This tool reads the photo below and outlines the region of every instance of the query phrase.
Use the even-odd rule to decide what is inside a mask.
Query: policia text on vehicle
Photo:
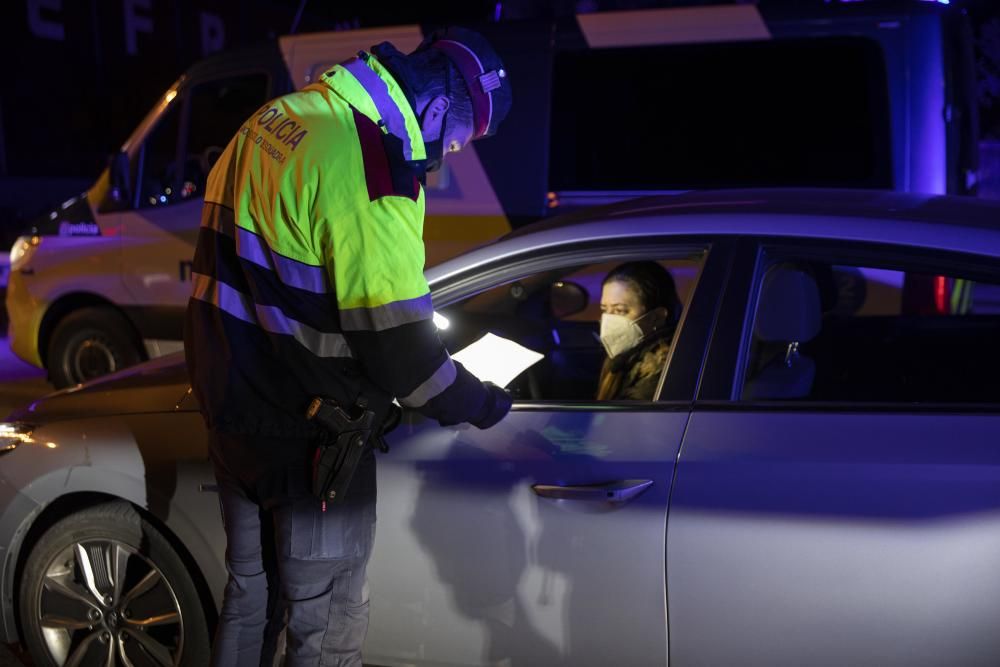
[[[312,493],[313,454],[330,436],[304,413],[315,396],[347,409],[361,398],[372,413],[370,428],[380,428],[393,399],[445,424],[468,422],[485,429],[500,420],[511,407],[506,391],[478,380],[449,357],[432,322],[433,308],[423,272],[424,173],[470,141],[493,134],[510,107],[510,83],[496,53],[480,35],[459,28],[432,34],[414,53],[405,56],[386,42],[332,69],[301,91],[273,100],[252,116],[230,142],[210,174],[192,275],[193,288],[185,328],[185,346],[194,392],[212,435],[211,448],[226,526],[228,582],[214,650],[214,664],[255,664],[272,653],[281,622],[287,617],[287,665],[358,664],[369,613],[364,573],[374,537],[375,469],[371,448],[367,446],[348,489],[327,512]],[[268,580],[278,584],[269,600]]]

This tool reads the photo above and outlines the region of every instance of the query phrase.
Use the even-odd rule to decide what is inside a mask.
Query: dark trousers
[[[210,449],[218,485],[227,540],[226,561],[229,576],[213,649],[213,666],[272,666],[281,629],[286,629],[285,666],[361,666],[361,650],[368,626],[368,599],[366,569],[374,538],[376,489],[374,457],[370,452],[362,462],[343,502],[327,506],[326,512],[309,491],[310,463],[315,444],[306,440],[212,434]]]

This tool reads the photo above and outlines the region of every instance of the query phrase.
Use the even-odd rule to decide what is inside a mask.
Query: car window
[[[202,196],[209,171],[241,124],[267,100],[268,78],[263,72],[196,84],[185,95],[185,100],[173,105],[148,136],[133,167],[133,176],[139,188],[138,204],[140,208],[163,206]],[[183,124],[184,137],[180,136]]]
[[[137,203],[140,208],[159,206],[166,204],[174,198],[177,186],[175,177],[177,173],[177,151],[182,103],[173,103],[167,110],[157,123],[145,140],[136,158],[131,161],[132,179],[138,191]]]
[[[919,403],[1000,403],[1000,309],[1000,283],[972,279],[961,275],[946,275],[914,265],[913,270],[810,261],[783,261],[769,267],[760,282],[749,359],[741,397],[746,400],[794,400]]]
[[[448,325],[439,333],[453,354],[489,333],[510,339],[543,355],[543,359],[516,378],[508,388],[516,399],[596,401],[603,369],[608,361],[608,355],[600,337],[602,282],[611,271],[625,262],[619,260],[540,271],[490,288],[440,310]],[[606,400],[653,400],[670,346],[676,335],[676,322],[690,298],[701,264],[701,256],[670,259],[628,260],[656,264],[674,281],[679,307],[667,315],[676,319],[648,332],[637,345],[622,353],[621,368],[615,370],[623,379],[618,392]],[[625,381],[628,372],[634,368],[635,372]]]
[[[268,100],[268,77],[263,72],[198,84],[192,88],[189,101],[187,131],[180,197],[184,199],[203,195],[208,173],[242,123]]]

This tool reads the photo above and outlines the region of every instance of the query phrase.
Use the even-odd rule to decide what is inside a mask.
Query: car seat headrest
[[[770,270],[765,277],[759,301],[758,310],[755,326],[755,334],[758,339],[765,342],[807,342],[817,335],[821,325],[821,307],[819,291],[815,280],[804,271],[789,267],[778,266]]]

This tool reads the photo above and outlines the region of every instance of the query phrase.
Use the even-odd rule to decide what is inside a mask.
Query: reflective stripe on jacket
[[[433,308],[423,270],[424,193],[419,178],[426,152],[413,107],[402,87],[372,55],[364,54],[334,68],[306,88],[269,102],[246,121],[230,142],[209,175],[193,271],[193,289],[186,320],[185,347],[195,395],[210,427],[229,432],[289,434],[312,432],[303,415],[310,398],[320,394],[350,405],[361,393],[379,410],[393,398],[446,424],[474,418],[486,401],[486,389],[448,355],[432,322]]]

